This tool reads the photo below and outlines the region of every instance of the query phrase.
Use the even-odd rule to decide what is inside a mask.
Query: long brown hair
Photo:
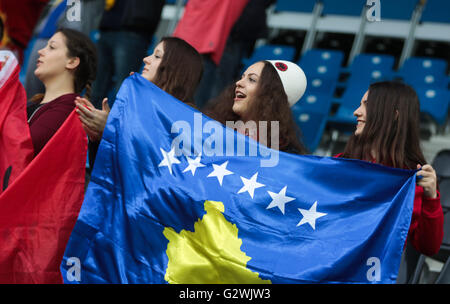
[[[419,131],[420,117],[420,107],[417,95],[413,88],[403,83],[395,81],[387,81],[371,84],[368,91],[368,95],[366,103],[366,120],[364,128],[360,135],[352,135],[347,144],[342,157],[372,161],[397,168],[416,169],[417,164],[424,165],[426,162],[420,147],[420,135]],[[373,152],[376,159],[373,159]]]
[[[262,61],[264,64],[258,84],[257,94],[254,99],[250,104],[246,115],[248,119],[256,122],[263,121],[279,121],[279,150],[299,154],[305,154],[307,151],[299,139],[301,137],[300,130],[294,121],[293,117],[283,85],[279,76],[274,67],[268,61]],[[236,84],[232,84],[223,91],[219,96],[208,103],[210,105],[205,109],[204,113],[224,124],[228,121],[236,121],[241,119],[240,116],[233,112],[232,108],[234,103]],[[268,146],[271,147],[270,139],[271,133],[270,123],[268,123],[268,130],[267,134],[268,140]]]
[[[172,37],[165,37],[161,39],[164,47],[164,54],[156,75],[154,83],[159,87],[171,95],[195,108],[194,97],[195,91],[201,79],[203,72],[203,68],[201,55],[189,44],[180,38]]]
[[[67,50],[67,57],[78,57],[81,61],[74,71],[74,87],[75,93],[80,94],[85,90],[84,96],[88,99],[90,99],[91,91],[91,86],[96,77],[97,65],[97,53],[95,45],[88,36],[76,30],[65,28],[60,28],[55,33],[59,32],[63,35]],[[44,94],[36,94],[31,99],[32,102],[38,103],[42,101]]]

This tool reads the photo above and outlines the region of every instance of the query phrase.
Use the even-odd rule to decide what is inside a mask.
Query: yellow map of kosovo
[[[262,283],[271,283],[270,280],[263,280],[259,278],[259,274],[251,271],[246,267],[247,263],[251,258],[241,251],[242,240],[238,238],[238,229],[236,225],[228,222],[223,215],[224,209],[223,202],[205,201],[204,207],[206,214],[194,224],[194,232],[183,230],[177,233],[171,228],[165,228],[163,234],[169,241],[167,249],[168,260],[169,259],[165,277],[165,280],[170,283],[189,284],[222,283],[226,284],[243,283],[253,284]]]

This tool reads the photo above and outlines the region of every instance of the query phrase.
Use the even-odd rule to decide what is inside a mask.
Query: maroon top
[[[75,108],[75,98],[79,95],[71,93],[63,95],[47,103],[41,105],[29,104],[27,107],[30,131],[35,153],[36,156],[64,122],[69,115]]]

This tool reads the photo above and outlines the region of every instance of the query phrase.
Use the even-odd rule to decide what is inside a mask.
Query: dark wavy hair
[[[194,97],[195,91],[202,77],[203,71],[202,57],[192,46],[182,39],[174,37],[165,37],[160,40],[163,42],[164,54],[156,75],[154,83],[159,87],[168,93],[187,104],[195,108]]]
[[[274,67],[268,61],[262,61],[264,64],[258,84],[257,94],[250,104],[246,116],[247,120],[251,120],[256,122],[263,121],[279,121],[279,150],[297,154],[306,154],[307,150],[300,141],[301,133],[299,128],[294,121],[292,112],[289,106],[288,100],[280,78]],[[205,114],[225,125],[227,121],[236,121],[241,120],[240,116],[233,112],[232,108],[234,103],[236,84],[233,84],[228,87],[216,98],[210,101],[204,111]],[[268,122],[268,130],[267,134],[268,140],[268,147],[272,146],[270,142],[271,136],[270,124]]]
[[[97,65],[97,53],[95,45],[88,36],[76,30],[65,28],[61,28],[56,31],[56,33],[60,32],[65,38],[66,45],[68,50],[68,57],[77,57],[80,59],[80,63],[75,70],[74,83],[75,93],[81,94],[81,92],[86,88],[85,97],[90,100],[91,90],[91,86],[96,77]]]
[[[420,135],[419,131],[420,117],[420,107],[419,100],[416,93],[413,88],[403,83],[395,81],[388,81],[371,84],[368,91],[368,95],[366,103],[366,120],[364,128],[360,135],[352,135],[347,143],[342,157],[349,158],[372,161],[397,168],[412,169],[416,169],[416,164],[425,165],[426,161],[420,147]]]
[[[67,57],[78,57],[81,61],[74,71],[74,87],[75,93],[80,94],[85,90],[84,96],[88,99],[90,99],[91,93],[91,86],[96,77],[97,65],[97,52],[94,44],[87,35],[75,30],[66,28],[60,28],[55,33],[60,33],[63,35],[66,46],[68,50]],[[44,96],[43,94],[37,94],[31,98],[31,102],[40,102]]]

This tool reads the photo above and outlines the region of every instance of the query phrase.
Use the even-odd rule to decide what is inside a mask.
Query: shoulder
[[[75,98],[79,95],[75,94],[65,94],[43,105],[44,108],[45,106],[45,109],[60,109],[71,108],[75,108]]]
[[[34,109],[35,112],[33,116],[29,121],[30,125],[37,121],[37,120],[41,120],[45,119],[46,121],[56,119],[56,120],[65,119],[75,107],[75,99],[78,94],[65,94],[55,99],[48,103],[39,105],[35,108],[30,104],[30,110]]]

